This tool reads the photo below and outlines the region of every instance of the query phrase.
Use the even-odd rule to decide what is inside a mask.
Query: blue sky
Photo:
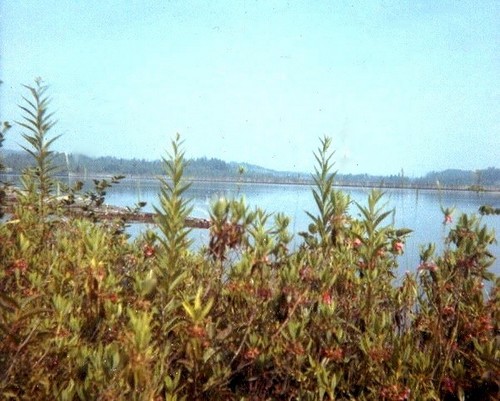
[[[50,86],[51,106],[58,120],[54,133],[63,135],[54,146],[59,151],[151,159],[163,157],[171,139],[178,131],[184,139],[187,157],[216,157],[228,161],[248,162],[279,170],[312,171],[314,163],[313,153],[322,135],[332,136],[338,171],[344,173],[398,174],[402,168],[409,177],[447,168],[476,169],[499,165],[500,57],[500,2],[496,1],[271,1],[24,1],[0,1],[0,98],[0,120],[18,120],[20,116],[17,106],[24,92],[21,85],[39,76]],[[14,149],[21,141],[19,128],[10,131],[5,146]]]

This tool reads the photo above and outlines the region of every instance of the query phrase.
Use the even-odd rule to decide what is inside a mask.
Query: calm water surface
[[[443,238],[448,234],[449,226],[442,225],[443,217],[440,207],[455,207],[454,220],[462,213],[476,213],[481,205],[488,204],[500,208],[500,193],[478,193],[463,191],[442,191],[391,189],[386,191],[383,200],[386,210],[394,209],[395,213],[386,220],[387,224],[394,222],[396,227],[405,227],[414,230],[407,241],[405,253],[399,258],[400,272],[415,271],[419,263],[419,245],[435,242],[439,252]],[[211,202],[221,196],[229,197],[243,195],[250,207],[260,207],[269,212],[282,212],[291,218],[290,231],[295,234],[295,243],[299,243],[301,238],[296,235],[299,231],[306,231],[310,221],[304,210],[316,213],[315,206],[310,187],[301,185],[253,184],[221,183],[205,183],[195,182],[185,195],[193,199],[193,213],[194,217],[209,218],[208,212]],[[107,203],[123,206],[132,206],[140,200],[148,202],[145,211],[152,211],[158,200],[159,184],[155,181],[138,181],[125,181],[111,188],[108,193]],[[370,190],[363,188],[341,188],[355,201],[365,206]],[[482,222],[500,234],[500,216],[482,216]],[[194,230],[193,235],[197,245],[200,246],[208,242],[208,230]],[[133,225],[130,229],[133,236],[143,230],[145,225]],[[497,258],[491,270],[500,275],[500,262]],[[358,217],[359,212],[355,204],[350,209],[351,216]],[[494,245],[491,249],[496,258],[499,254],[499,245]]]

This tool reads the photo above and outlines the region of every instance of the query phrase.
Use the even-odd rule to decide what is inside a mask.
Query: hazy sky
[[[19,120],[20,114],[17,105],[25,93],[21,85],[41,76],[50,87],[51,105],[58,121],[53,133],[64,134],[54,147],[60,151],[152,159],[162,157],[176,131],[183,135],[187,157],[215,157],[230,161],[248,162],[280,170],[311,171],[314,164],[312,153],[325,133],[333,138],[338,169],[343,173],[397,174],[402,170],[410,177],[445,168],[479,169],[499,165],[500,147],[500,33],[500,2],[496,0],[409,1],[250,1],[79,1],[0,1],[0,79],[5,82],[0,88],[0,120]],[[10,132],[5,147],[14,148],[21,142],[18,128]]]

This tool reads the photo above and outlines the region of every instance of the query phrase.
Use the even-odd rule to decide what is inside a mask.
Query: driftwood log
[[[96,210],[92,211],[93,215],[99,220],[108,220],[121,219],[128,222],[143,223],[148,223],[152,224],[156,223],[155,213],[147,212],[131,212],[127,209],[107,205],[100,210]],[[206,219],[191,217],[185,218],[185,224],[187,227],[204,229],[210,228],[211,222]]]

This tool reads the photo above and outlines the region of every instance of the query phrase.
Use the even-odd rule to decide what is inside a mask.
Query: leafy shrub
[[[487,251],[495,236],[474,216],[461,216],[449,232],[442,255],[436,255],[432,244],[423,247],[418,275],[408,274],[397,282],[393,277],[409,231],[386,222],[392,212],[380,205],[384,194],[373,190],[366,205],[357,205],[363,218],[357,219],[348,214],[349,197],[332,187],[330,140],[324,137],[316,155],[318,163],[313,194],[318,209],[299,249],[290,253],[287,217],[249,209],[242,199],[218,200],[211,206],[210,244],[205,252],[192,252],[184,222],[192,209],[183,195],[188,184],[183,181],[184,159],[179,136],[172,143],[172,153],[164,162],[166,176],[162,181],[158,214],[159,235],[148,231],[134,242],[90,218],[54,218],[60,211],[50,207],[51,167],[41,155],[51,143],[36,142],[33,154],[39,170],[27,171],[23,196],[12,220],[0,225],[0,395],[4,400],[338,400],[495,400],[499,390],[499,279],[488,271],[494,257]],[[31,144],[42,132],[36,129],[26,138]]]

